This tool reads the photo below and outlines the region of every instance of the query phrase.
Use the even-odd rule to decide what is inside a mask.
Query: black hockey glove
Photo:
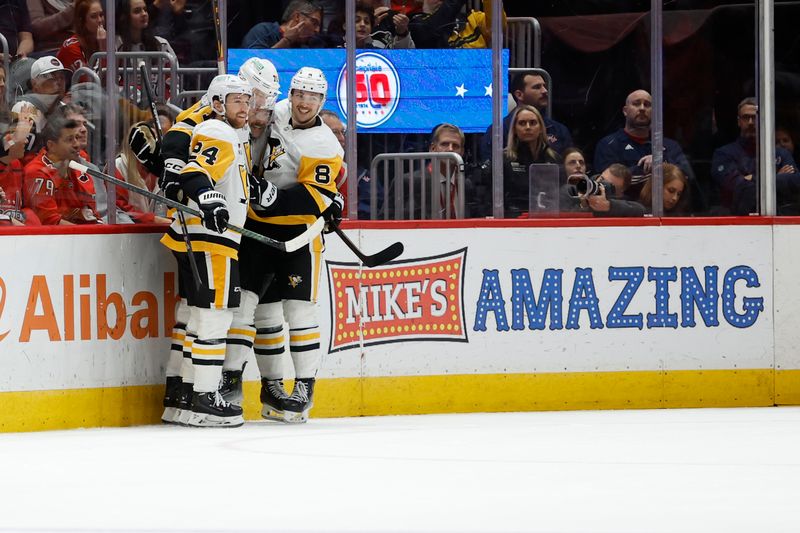
[[[250,194],[249,199],[250,203],[265,209],[269,208],[277,199],[278,191],[277,187],[271,182],[265,179],[260,179],[251,175],[250,180]]]
[[[171,158],[164,161],[164,170],[159,181],[159,186],[166,198],[176,201],[184,203],[184,195],[181,187],[180,174],[181,169],[185,166],[185,162],[178,159]]]
[[[139,122],[131,128],[128,138],[129,145],[136,159],[146,167],[149,172],[161,177],[163,170],[163,163],[160,156],[160,145],[154,135],[154,132],[148,124],[144,122]]]
[[[214,231],[221,234],[226,230],[226,225],[229,219],[229,214],[225,197],[219,192],[212,190],[207,190],[198,194],[198,204],[202,212],[203,217],[202,222],[203,226],[210,230]]]
[[[327,234],[334,231],[334,226],[338,227],[341,222],[344,204],[344,198],[340,193],[336,193],[330,205],[322,214],[323,217],[326,223],[323,232]]]

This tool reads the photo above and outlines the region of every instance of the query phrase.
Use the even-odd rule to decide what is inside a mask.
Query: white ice
[[[164,426],[80,430],[0,435],[0,531],[118,531],[175,532],[198,531],[483,532],[800,532],[800,408],[557,412],[315,419],[299,427],[259,421],[238,429],[194,429]]]

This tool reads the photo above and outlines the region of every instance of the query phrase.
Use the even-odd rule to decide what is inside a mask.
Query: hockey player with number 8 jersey
[[[243,291],[240,308],[235,313],[233,329],[255,329],[255,353],[262,379],[262,417],[293,423],[305,422],[312,404],[315,379],[320,361],[320,337],[316,306],[324,245],[322,236],[318,236],[305,248],[288,254],[250,241],[244,242],[240,253]],[[269,139],[269,155],[265,158],[263,180],[251,189],[251,207],[245,227],[279,240],[288,240],[302,233],[321,216],[334,219],[341,218],[342,199],[337,190],[335,180],[343,166],[343,151],[335,136],[318,116],[327,92],[327,81],[319,69],[303,66],[292,79],[289,100],[291,113],[282,120],[277,108]],[[284,321],[289,325],[289,347],[295,371],[294,389],[289,396],[284,389],[281,355],[284,351]],[[243,361],[246,353],[229,344],[227,356]]]

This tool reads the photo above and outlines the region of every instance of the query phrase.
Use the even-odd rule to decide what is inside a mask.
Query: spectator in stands
[[[756,155],[758,108],[755,98],[750,97],[742,100],[738,106],[737,122],[740,132],[738,139],[715,150],[712,157],[711,174],[720,191],[720,198],[722,206],[729,209],[733,215],[746,215],[757,211],[756,196],[758,180]],[[800,186],[800,175],[792,155],[784,148],[776,146],[775,150],[777,203],[779,214],[796,211],[797,197]]]
[[[89,151],[89,126],[93,127],[86,118],[83,108],[77,104],[71,103],[61,106],[53,115],[53,119],[60,120],[74,121],[76,125],[76,137],[78,144],[79,156],[76,161],[94,170],[101,170],[98,166],[91,162]],[[104,180],[91,176],[95,193],[95,211],[102,222],[107,222],[107,185]],[[135,221],[122,209],[118,207],[116,214],[116,224],[131,224]],[[117,198],[119,204],[119,196]]]
[[[42,134],[46,144],[39,153],[24,169],[24,203],[33,209],[43,224],[50,225],[96,224],[101,222],[96,210],[94,195],[94,188],[91,177],[69,168],[69,161],[79,159],[78,124],[55,115],[47,124]]]
[[[174,55],[174,51],[167,40],[159,36],[155,36],[150,28],[148,11],[144,0],[116,0],[116,19],[117,51],[161,51],[168,52]]]
[[[65,40],[69,37],[73,27],[74,7],[72,0],[26,0],[35,44],[35,51],[55,54]]]
[[[626,199],[625,194],[631,183],[631,174],[629,169],[621,164],[612,164],[600,174],[591,179],[597,184],[596,188],[591,189],[584,180],[589,179],[586,175],[573,175],[568,178],[567,193],[568,199],[562,193],[562,211],[576,211],[591,212],[594,217],[643,217],[646,212],[645,207],[639,202]],[[587,192],[576,194],[579,186]],[[589,194],[590,189],[593,193]]]
[[[465,191],[460,191],[458,187],[457,176],[459,169],[452,161],[444,160],[440,162],[439,169],[429,169],[433,179],[439,178],[440,182],[440,195],[439,202],[441,218],[447,218],[447,205],[449,197],[450,218],[464,218],[468,214],[459,212],[459,196],[466,193],[465,204],[472,191],[471,184],[465,180]],[[454,153],[463,158],[465,150],[465,135],[459,127],[448,123],[438,125],[433,131],[431,141],[428,151],[433,152],[441,152]]]
[[[262,22],[252,27],[245,36],[242,42],[242,48],[262,49],[269,48],[306,48],[313,47],[310,43],[314,37],[318,35],[322,26],[322,10],[318,5],[309,0],[293,0],[285,9],[281,24],[274,22]]]
[[[585,161],[585,155],[578,147],[569,147],[563,151],[562,155],[564,168],[564,173],[567,178],[574,175],[583,175],[587,173],[587,167]]]
[[[94,53],[106,50],[106,37],[105,22],[103,6],[100,0],[75,0],[74,9],[74,34],[64,41],[59,50],[57,56],[64,66],[73,72],[79,68],[88,66],[89,60]]]
[[[12,108],[12,112],[19,114],[25,105],[32,105],[35,109],[32,115],[34,123],[33,136],[31,141],[26,148],[23,164],[30,162],[44,145],[44,141],[40,134],[44,129],[50,116],[68,100],[66,92],[66,75],[69,71],[65,69],[59,60],[53,56],[45,56],[36,60],[31,67],[31,92],[25,94],[19,98]]]
[[[3,6],[5,7],[3,15],[0,19],[0,32],[6,39],[8,44],[10,56],[26,57],[34,50],[33,31],[27,5],[24,0],[3,0]]]
[[[663,169],[663,210],[664,216],[685,216],[689,214],[689,183],[687,177],[679,167],[673,164],[665,163]],[[642,189],[639,198],[640,202],[649,213],[652,208],[652,180],[648,180]]]
[[[148,2],[147,10],[153,35],[159,36],[171,43],[187,30],[188,26],[186,8],[187,0],[152,0],[152,2]]]
[[[372,35],[373,43],[377,48],[403,48],[403,46],[396,45],[392,46],[395,41],[404,38],[407,32],[409,36],[408,39],[412,43],[408,26],[410,21],[409,14],[402,10],[397,10],[384,6],[379,6],[374,8],[374,18]],[[413,49],[416,45],[404,47]],[[381,45],[375,44],[375,42],[381,43]]]
[[[11,120],[7,131],[4,136],[0,148],[0,194],[0,212],[4,213],[9,216],[11,225],[42,225],[33,211],[25,206],[23,202],[24,180],[22,159],[33,125],[33,114],[35,110],[31,104],[24,105],[16,119]]]
[[[374,32],[376,18],[370,5],[360,0],[355,7],[356,48],[378,48],[407,49],[414,48],[415,46],[408,29],[409,18],[403,14],[397,14],[393,16],[392,32]],[[344,21],[342,20],[342,27],[344,30]]]
[[[777,146],[785,148],[796,161],[798,155],[795,151],[795,142],[791,132],[788,128],[782,127],[777,127],[775,135],[775,139]]]
[[[420,12],[415,13],[410,16],[409,28],[417,48],[423,49],[442,48],[449,48],[448,41],[457,25],[457,18],[465,4],[465,0],[425,0]]]
[[[60,115],[69,120],[74,121],[77,125],[76,132],[76,136],[78,140],[79,148],[79,153],[83,161],[91,161],[89,154],[89,139],[88,128],[90,124],[86,118],[83,110],[79,105],[72,103],[63,105],[59,110]]]
[[[436,48],[487,48],[491,46],[491,21],[492,11],[491,0],[484,0],[484,11],[473,11],[465,18],[459,16],[465,4],[465,0],[424,0],[421,11],[410,16],[409,28],[417,48],[425,49]],[[502,21],[505,26],[505,14]]]
[[[631,170],[634,183],[642,182],[652,174],[652,145],[650,137],[652,102],[652,96],[645,90],[636,90],[629,94],[622,109],[625,120],[625,126],[617,131],[605,137],[598,142],[595,149],[594,169],[604,169],[614,163],[622,163]],[[681,148],[676,141],[665,137],[663,141],[664,149],[663,159],[665,163],[671,163],[679,166],[688,178],[693,176],[689,163]]]
[[[546,110],[550,103],[547,85],[543,76],[535,71],[531,70],[521,72],[515,75],[511,82],[510,92],[517,105],[524,104],[537,108],[544,119],[547,141],[551,148],[560,154],[568,147],[572,146],[573,141],[569,130],[565,125],[550,118],[546,118]],[[491,139],[492,127],[490,126],[482,139],[480,147],[480,159],[484,161],[491,159]],[[512,110],[503,120],[503,147],[506,147],[505,143],[508,137],[509,127],[514,110]]]
[[[522,104],[513,110],[507,141],[507,146],[504,152],[504,180],[505,216],[509,218],[517,217],[528,211],[529,199],[529,168],[531,164],[553,164],[561,166],[561,160],[559,156],[547,143],[546,132],[544,121],[540,112],[533,106]]]

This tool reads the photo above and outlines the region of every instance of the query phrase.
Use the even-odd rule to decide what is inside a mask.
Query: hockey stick
[[[226,70],[225,65],[225,58],[222,40],[222,30],[220,8],[219,2],[224,0],[212,0],[213,22],[214,22],[216,41],[217,55],[218,75],[225,74]]]
[[[308,245],[324,228],[325,223],[323,218],[318,217],[316,221],[307,228],[303,233],[288,241],[281,241],[270,238],[253,231],[227,223],[226,228],[237,233],[271,247],[286,252],[293,252]],[[69,166],[73,169],[122,187],[146,197],[193,216],[202,218],[202,213],[179,202],[158,195],[147,190],[81,164],[71,160]]]
[[[154,93],[149,79],[144,61],[141,61],[139,66],[142,77],[142,81],[149,103],[151,113],[156,133],[157,145],[160,145],[163,138],[163,134],[158,116]],[[186,247],[190,268],[195,286],[198,290],[202,288],[202,282],[192,246],[191,241],[183,212],[179,210],[177,212],[179,222],[182,229],[183,240]]]
[[[401,242],[397,242],[374,254],[370,255],[364,254],[346,235],[337,225],[332,224],[334,232],[341,238],[344,243],[361,261],[366,267],[371,268],[379,266],[393,260],[402,254],[404,250],[404,246]]]

